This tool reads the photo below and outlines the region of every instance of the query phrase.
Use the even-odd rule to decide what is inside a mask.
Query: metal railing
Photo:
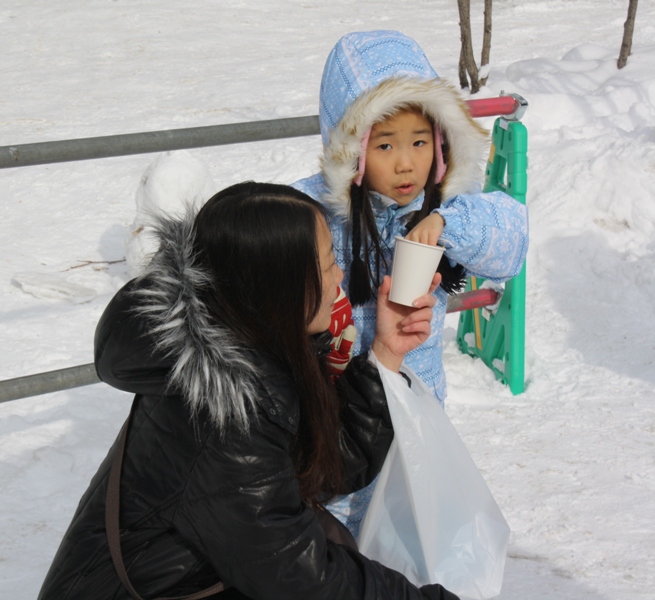
[[[320,133],[318,115],[309,116],[170,130],[137,133],[6,146],[0,146],[0,169],[131,155],[185,149],[316,135]],[[472,117],[503,116],[508,120],[519,119],[528,104],[520,95],[512,94],[493,98],[469,100],[467,102]]]
[[[0,147],[0,169],[94,159],[222,145],[315,135],[320,132],[318,116],[300,117],[170,130],[35,143]]]
[[[3,381],[0,381],[0,403],[13,400],[89,385],[101,382],[96,373],[94,363],[46,372]],[[447,298],[447,309],[448,313],[487,307],[497,303],[499,299],[499,293],[492,289],[488,288],[462,293]]]
[[[62,369],[6,380],[0,382],[0,403],[13,400],[94,384],[101,382],[96,373],[94,363]]]
[[[315,135],[320,133],[318,116],[301,117],[161,131],[5,146],[0,147],[0,169],[103,158],[184,149]],[[0,382],[0,403],[12,400],[94,384],[99,382],[93,363],[6,380]],[[472,117],[502,116],[508,120],[520,119],[527,105],[526,101],[516,93],[495,98],[467,100],[469,110]],[[479,295],[477,299],[472,297],[463,302],[451,301],[448,312],[486,306],[493,303],[488,296]]]

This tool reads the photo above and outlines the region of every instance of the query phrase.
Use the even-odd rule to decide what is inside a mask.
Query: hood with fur
[[[247,410],[254,402],[258,371],[252,360],[252,354],[240,345],[229,330],[213,322],[200,297],[200,291],[209,285],[209,277],[193,261],[193,233],[194,211],[190,210],[182,220],[158,218],[155,229],[160,244],[159,250],[137,282],[134,293],[139,299],[136,315],[146,318],[151,339],[155,340],[157,351],[169,357],[173,364],[169,377],[168,386],[180,391],[187,400],[194,415],[201,409],[207,409],[214,424],[221,425],[229,418],[234,418],[243,429],[247,428]]]
[[[473,192],[478,183],[488,138],[487,132],[472,119],[465,103],[456,88],[438,77],[422,50],[414,40],[396,31],[352,32],[339,40],[328,57],[321,82],[319,118],[324,149],[320,164],[329,193],[325,200],[337,214],[345,216],[349,213],[350,186],[357,176],[357,165],[363,137],[375,123],[394,113],[398,108],[410,104],[420,106],[442,131],[448,141],[447,170],[442,183],[442,197],[446,199],[462,193]]]

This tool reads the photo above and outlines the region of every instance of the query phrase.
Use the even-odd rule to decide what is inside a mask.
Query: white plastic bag
[[[394,428],[395,437],[382,469],[357,541],[360,550],[364,555],[400,572],[417,585],[439,583],[460,597],[481,600],[497,596],[501,589],[510,530],[490,491],[449,419],[427,386],[410,369],[402,368],[412,381],[411,390],[403,377],[378,364]]]

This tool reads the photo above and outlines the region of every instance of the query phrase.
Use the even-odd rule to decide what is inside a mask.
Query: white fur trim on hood
[[[472,119],[467,106],[456,89],[448,83],[440,79],[423,80],[411,77],[393,77],[364,92],[348,107],[336,127],[330,131],[329,145],[325,147],[321,162],[322,172],[329,191],[324,200],[339,215],[348,216],[350,206],[350,186],[357,176],[358,159],[361,151],[361,140],[374,124],[395,113],[403,106],[411,105],[421,107],[425,114],[431,117],[444,134],[448,142],[447,169],[442,185],[442,196],[444,200],[459,194],[476,191],[488,142],[488,132]]]

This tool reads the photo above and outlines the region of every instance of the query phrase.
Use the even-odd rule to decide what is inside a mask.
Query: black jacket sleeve
[[[345,468],[345,477],[343,493],[349,493],[369,485],[379,473],[393,438],[393,429],[383,386],[377,368],[367,360],[367,354],[362,354],[353,359],[344,373],[337,382],[338,391],[343,400],[342,415],[341,445]]]

